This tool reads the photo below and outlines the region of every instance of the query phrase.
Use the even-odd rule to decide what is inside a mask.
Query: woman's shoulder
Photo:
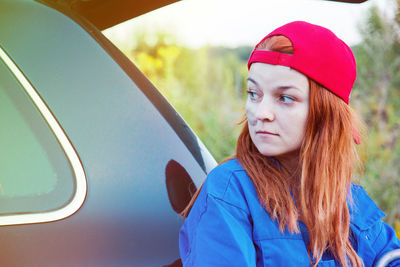
[[[207,192],[213,194],[214,196],[222,198],[226,192],[229,187],[235,186],[239,186],[248,179],[248,177],[244,169],[236,158],[233,158],[215,167],[208,175],[205,181],[204,185],[207,189]]]
[[[231,159],[226,161],[222,163],[217,166],[210,172],[208,176],[222,175],[229,176],[235,173],[245,172],[244,168],[241,165],[237,159],[238,158],[233,158]]]
[[[253,183],[245,171],[236,158],[234,158],[219,165],[212,170],[208,175],[203,185],[204,193],[211,195],[215,198],[236,206],[243,208],[244,200],[249,196],[256,195]]]
[[[368,195],[364,188],[360,185],[352,184],[351,189],[351,193],[352,199],[349,204],[351,217],[351,222],[355,225],[361,230],[365,230],[369,228],[378,222],[384,217],[387,216],[379,208],[376,204]]]

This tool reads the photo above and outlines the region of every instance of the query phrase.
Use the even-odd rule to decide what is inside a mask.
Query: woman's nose
[[[258,120],[265,121],[272,121],[275,119],[275,115],[273,105],[267,101],[262,101],[258,106],[256,112],[256,119]]]

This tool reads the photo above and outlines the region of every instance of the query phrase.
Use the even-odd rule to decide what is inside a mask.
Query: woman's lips
[[[256,131],[256,134],[262,137],[265,136],[265,137],[268,136],[278,136],[279,134],[274,133],[267,131],[259,130],[261,131]]]

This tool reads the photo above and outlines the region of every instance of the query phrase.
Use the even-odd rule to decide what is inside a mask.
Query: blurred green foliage
[[[367,139],[361,152],[364,163],[364,172],[361,183],[366,189],[371,197],[377,202],[379,207],[387,214],[386,221],[397,228],[397,233],[400,237],[400,144],[399,140],[400,134],[400,16],[399,8],[394,18],[386,17],[377,7],[371,7],[364,21],[360,24],[360,31],[363,41],[357,46],[353,48],[358,66],[358,75],[350,101],[353,106],[362,117],[367,127]]]
[[[150,42],[144,31],[134,36],[136,45],[125,52],[174,106],[205,144],[218,162],[235,153],[235,143],[241,127],[239,123],[243,117],[246,94],[247,60],[252,48],[248,47],[231,48],[206,46],[199,49],[191,49],[177,44],[172,35],[162,32],[155,33]],[[358,66],[358,77],[351,96],[352,105],[365,121],[367,128],[367,139],[360,148],[361,157],[365,165],[361,183],[378,204],[387,214],[386,221],[396,228],[398,236],[400,236],[400,147],[399,143],[400,129],[400,16],[398,11],[395,18],[389,18],[379,12],[378,8],[372,7],[367,16],[360,24],[360,31],[363,41],[353,48]]]

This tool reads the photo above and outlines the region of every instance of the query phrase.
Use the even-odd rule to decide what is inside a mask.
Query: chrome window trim
[[[34,88],[14,62],[3,49],[0,45],[0,59],[2,60],[22,86],[40,112],[61,146],[65,154],[71,165],[76,181],[75,193],[69,203],[59,209],[51,211],[38,213],[33,213],[10,215],[0,215],[0,226],[9,225],[15,225],[36,223],[49,222],[63,219],[72,215],[81,207],[85,200],[87,191],[87,187],[86,176],[81,162],[77,153],[60,125],[52,113]]]

